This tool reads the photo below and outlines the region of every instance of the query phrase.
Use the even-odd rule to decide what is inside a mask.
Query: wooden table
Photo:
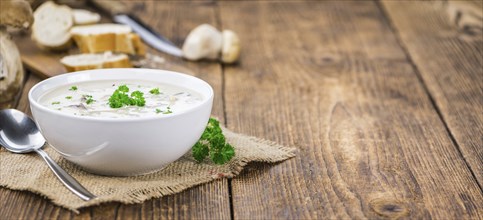
[[[272,140],[284,145],[298,146],[297,158],[277,164],[250,164],[238,177],[213,182],[193,188],[178,194],[133,205],[114,203],[83,209],[79,215],[53,205],[47,200],[33,193],[0,189],[0,219],[30,218],[37,219],[51,218],[112,219],[136,218],[149,219],[311,219],[386,218],[483,219],[483,37],[482,2],[329,1],[325,2],[305,1],[252,1],[178,2],[128,1],[134,13],[180,46],[190,30],[199,24],[206,23],[236,31],[243,42],[243,54],[239,65],[232,66],[209,62],[187,62],[158,53],[169,61],[185,66],[214,87],[216,95],[213,112],[229,128],[235,131]],[[17,104],[18,109],[28,112],[27,91],[41,79],[30,74]]]

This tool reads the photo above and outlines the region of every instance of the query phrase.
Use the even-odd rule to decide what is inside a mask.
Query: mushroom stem
[[[230,30],[224,30],[222,33],[223,40],[223,44],[221,56],[221,61],[224,63],[233,63],[237,61],[239,59],[241,46],[240,44],[240,40],[236,33]]]

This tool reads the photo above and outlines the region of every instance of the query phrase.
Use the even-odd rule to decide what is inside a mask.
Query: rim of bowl
[[[76,119],[91,121],[116,122],[124,122],[143,121],[147,121],[155,119],[163,119],[175,117],[183,115],[191,112],[196,110],[200,108],[212,99],[214,95],[214,91],[212,87],[205,81],[199,78],[183,73],[172,71],[159,69],[137,68],[108,68],[104,69],[100,69],[86,70],[67,73],[55,76],[41,81],[36,84],[29,90],[28,97],[29,103],[39,109],[53,114],[65,117]],[[153,72],[163,72],[171,74],[179,75],[182,77],[188,78],[192,80],[198,81],[206,85],[209,90],[208,96],[200,103],[194,107],[186,110],[182,112],[169,115],[163,115],[162,117],[156,116],[150,116],[135,118],[106,118],[87,116],[83,116],[73,115],[63,112],[56,111],[40,104],[37,100],[34,99],[32,94],[34,90],[43,85],[58,78],[66,77],[74,75],[80,75],[86,72],[94,72],[115,71],[117,70],[126,71],[133,70],[134,72],[141,71],[148,71],[157,74]],[[61,84],[56,86],[49,90],[50,91],[66,84]],[[94,81],[96,80],[87,80],[78,82],[83,82]],[[185,88],[187,87],[171,84],[180,87]],[[41,96],[45,94],[47,92],[43,92]],[[113,78],[113,80],[118,80],[120,79]],[[197,92],[199,92],[195,90],[191,89]]]

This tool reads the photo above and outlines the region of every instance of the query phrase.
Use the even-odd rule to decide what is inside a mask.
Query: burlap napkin
[[[236,155],[229,163],[222,165],[213,164],[207,160],[202,163],[197,163],[192,157],[190,152],[163,170],[158,172],[140,176],[128,177],[110,177],[91,174],[84,171],[80,168],[64,159],[50,147],[45,148],[46,152],[68,172],[90,191],[99,197],[96,200],[85,202],[73,194],[64,187],[49,169],[41,157],[35,154],[16,154],[8,152],[4,149],[0,148],[0,186],[16,190],[26,190],[40,194],[47,197],[55,204],[77,212],[79,208],[115,201],[128,204],[133,203],[140,203],[146,200],[180,192],[188,188],[217,179],[227,177],[231,178],[238,174],[248,162],[255,161],[272,163],[284,160],[294,156],[295,148],[284,147],[269,141],[234,133],[223,127],[227,141],[234,146]]]

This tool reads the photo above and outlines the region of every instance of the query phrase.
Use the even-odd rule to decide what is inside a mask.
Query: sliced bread
[[[98,23],[101,19],[101,16],[97,13],[82,9],[73,9],[73,11],[74,21],[75,25],[86,25]]]
[[[132,32],[131,28],[129,26],[117,24],[96,24],[94,25],[79,26],[71,28],[71,33],[77,45],[82,53],[96,53],[110,51],[130,54],[135,55],[145,55],[145,49],[138,35]]]
[[[110,68],[128,68],[132,67],[128,57],[126,54],[114,54],[110,52],[104,52],[106,53],[94,54],[83,54],[71,55],[61,58],[60,62],[64,65],[68,72],[93,69]]]
[[[34,22],[32,28],[32,37],[35,42],[42,48],[53,50],[62,50],[67,49],[70,45],[71,41],[71,37],[70,30],[73,25],[73,14],[71,8],[62,5],[58,5],[52,2],[53,1],[48,1],[41,5],[34,13]]]

